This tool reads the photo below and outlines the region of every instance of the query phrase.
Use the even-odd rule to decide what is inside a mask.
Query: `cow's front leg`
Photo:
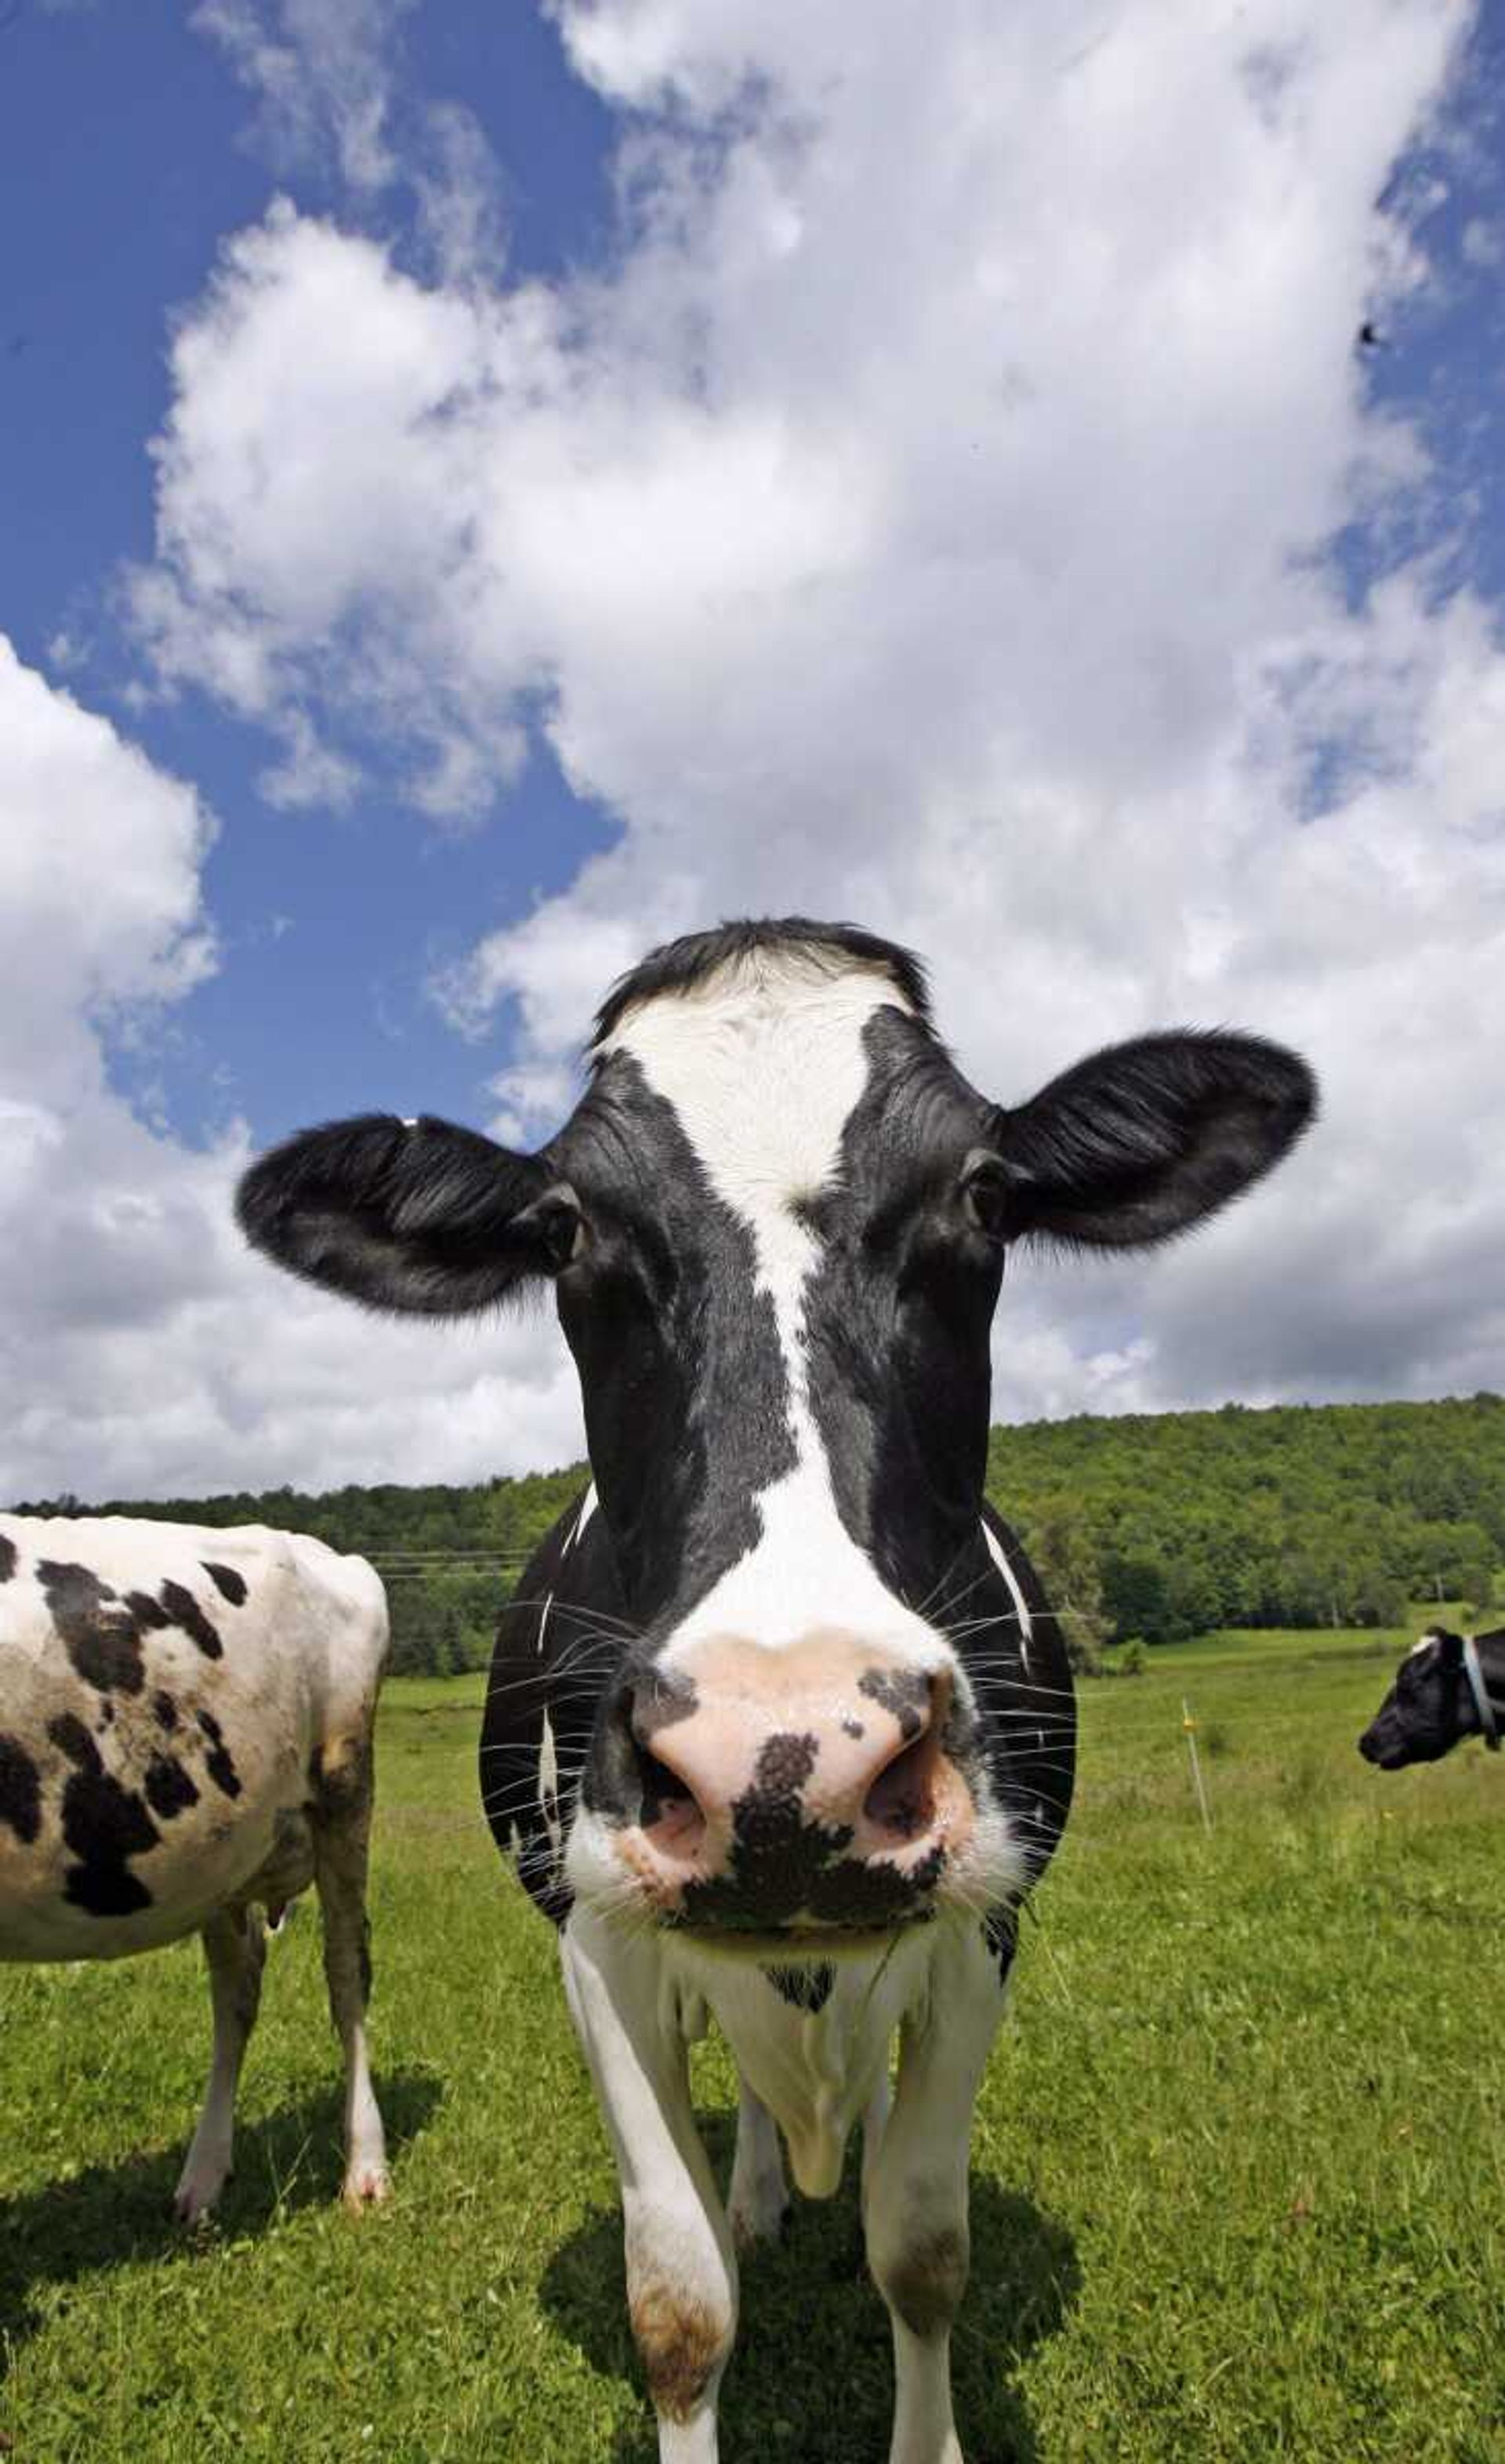
[[[658,2416],[661,2464],[716,2464],[716,2391],[736,2332],[737,2277],[731,2234],[690,2104],[687,2046],[661,1947],[650,1937],[624,1938],[578,1907],[570,1919],[561,1948],[569,2004],[614,2142],[622,2185],[629,2315]]]
[[[1004,2004],[998,1967],[974,1924],[937,1941],[927,2008],[903,2026],[894,2102],[864,2167],[865,2227],[869,2263],[890,2313],[895,2360],[895,2414],[890,2464],[962,2464],[950,2401],[949,2332],[965,2288],[969,2263],[968,2174],[972,2105]]]

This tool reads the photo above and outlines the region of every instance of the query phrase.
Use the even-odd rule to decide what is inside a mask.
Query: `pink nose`
[[[950,1671],[897,1666],[858,1643],[825,1638],[780,1651],[731,1640],[698,1649],[687,1690],[665,1717],[662,1698],[650,1693],[633,1715],[643,1790],[641,1820],[623,1851],[659,1902],[673,1905],[693,1883],[716,1883],[722,1913],[743,1914],[735,1900],[745,1894],[748,1919],[784,1923],[804,1907],[838,1906],[842,1889],[832,1871],[882,1864],[885,1884],[925,1888],[940,1869],[936,1850],[955,1844],[970,1810],[970,1793],[942,1748],[953,1693]]]

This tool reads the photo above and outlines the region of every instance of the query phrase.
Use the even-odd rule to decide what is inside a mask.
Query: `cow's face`
[[[1397,1770],[1413,1763],[1439,1760],[1477,1725],[1464,1668],[1462,1637],[1435,1628],[1411,1648],[1376,1716],[1359,1741],[1359,1750],[1369,1761],[1384,1770]]]
[[[845,929],[754,925],[657,953],[606,1004],[583,1102],[540,1156],[515,1157],[446,1125],[372,1118],[294,1139],[248,1175],[240,1208],[250,1236],[288,1266],[375,1305],[449,1314],[483,1307],[533,1274],[551,1273],[582,1388],[593,1471],[637,1635],[600,1705],[569,1857],[576,1891],[720,1938],[862,1933],[930,1914],[941,1900],[995,1901],[1021,1880],[1022,1856],[992,1803],[976,1745],[980,1705],[950,1620],[974,1596],[990,1391],[989,1331],[1009,1243],[1031,1236],[1087,1246],[1142,1246],[1184,1229],[1243,1188],[1281,1154],[1310,1116],[1311,1078],[1293,1055],[1235,1035],[1151,1037],[1085,1061],[1015,1111],[989,1103],[959,1074],[930,1030],[920,972],[905,955]]]

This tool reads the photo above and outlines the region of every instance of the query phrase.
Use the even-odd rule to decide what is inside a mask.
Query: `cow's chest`
[[[808,2197],[829,2197],[839,2185],[848,2137],[886,2078],[890,2048],[900,2022],[926,2000],[933,1943],[931,1927],[917,1927],[883,1951],[834,1962],[826,1968],[764,1966],[674,1946],[669,1955],[684,2025],[691,2036],[703,2032],[708,2011],[726,2036],[746,2082],[772,2113],[784,2136],[796,2183]]]

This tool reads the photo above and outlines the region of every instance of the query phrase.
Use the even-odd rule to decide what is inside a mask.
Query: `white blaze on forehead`
[[[885,970],[852,958],[835,964],[774,950],[733,962],[689,991],[662,994],[629,1010],[600,1048],[630,1054],[654,1091],[670,1104],[716,1196],[747,1225],[754,1244],[755,1288],[772,1300],[788,1391],[788,1418],[797,1458],[794,1470],[757,1495],[763,1529],[759,1544],[722,1578],[681,1628],[674,1648],[706,1632],[736,1632],[772,1644],[791,1640],[818,1625],[935,1641],[931,1631],[903,1608],[840,1524],[826,1455],[810,1406],[804,1332],[805,1289],[822,1253],[800,1209],[840,1177],[843,1131],[866,1088],[869,1067],[862,1030],[883,1006],[913,1008]]]
[[[818,1254],[812,1236],[788,1212],[790,1202],[824,1188],[839,1173],[841,1133],[867,1083],[863,1030],[876,1010],[886,1005],[909,1011],[910,1006],[885,969],[850,959],[840,974],[808,957],[770,951],[728,965],[690,990],[661,994],[629,1010],[599,1049],[626,1051],[636,1059],[655,1091],[671,1103],[717,1195],[751,1225],[757,1245],[760,1284],[778,1299],[792,1277],[801,1280]]]

